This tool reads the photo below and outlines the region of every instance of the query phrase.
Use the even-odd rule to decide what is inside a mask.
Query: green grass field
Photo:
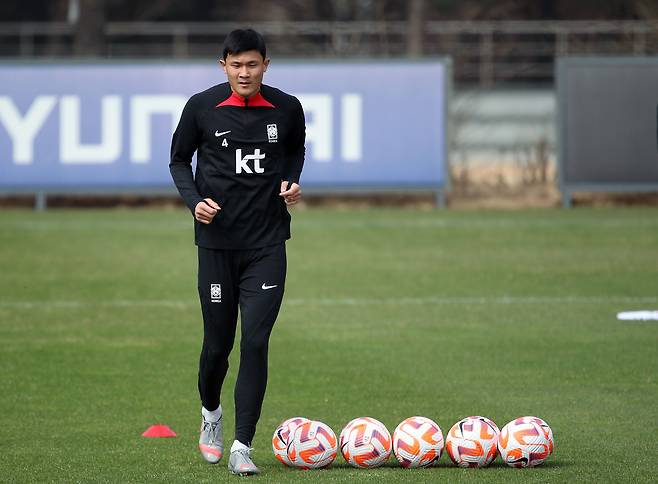
[[[264,472],[256,481],[477,482],[654,482],[658,473],[658,322],[618,322],[616,311],[658,308],[658,209],[638,208],[517,211],[299,210],[293,216],[293,239],[288,243],[289,271],[286,299],[271,340],[269,386],[256,438],[254,458]],[[189,214],[183,210],[3,212],[0,216],[0,437],[0,482],[62,481],[67,482],[220,482],[238,479],[228,475],[225,459],[217,467],[206,464],[197,453],[199,410],[196,376],[202,329],[196,290],[196,257]],[[501,427],[516,416],[537,415],[547,420],[555,433],[556,451],[543,467],[525,470],[509,469],[498,460],[487,470],[455,469],[444,452],[438,469],[402,470],[392,458],[385,467],[368,471],[348,468],[340,456],[327,471],[299,471],[281,467],[272,455],[270,437],[278,422],[297,414],[326,422],[338,434],[345,423],[358,416],[374,416],[393,430],[404,417],[421,414],[437,421],[445,433],[455,421],[472,414],[488,415]],[[236,350],[223,395],[229,441],[233,433],[232,390],[237,367]],[[153,423],[168,424],[180,435],[174,439],[145,439],[139,435]]]

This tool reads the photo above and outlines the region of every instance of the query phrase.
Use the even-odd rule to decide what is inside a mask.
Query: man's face
[[[219,60],[226,74],[231,87],[234,92],[243,97],[247,98],[257,93],[260,89],[264,73],[269,65],[269,58],[264,60],[259,51],[255,50],[250,50],[235,55],[229,54],[225,60]]]

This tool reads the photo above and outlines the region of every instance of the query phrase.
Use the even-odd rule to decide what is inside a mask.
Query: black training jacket
[[[205,198],[213,198],[222,208],[209,225],[195,221],[195,241],[198,246],[213,249],[252,249],[280,243],[290,238],[290,216],[284,201],[279,195],[282,180],[299,183],[305,155],[305,122],[303,109],[298,99],[270,86],[262,85],[260,92],[246,100],[232,92],[228,83],[223,83],[196,94],[187,102],[172,140],[170,170],[174,182],[189,209],[193,212],[197,204]],[[192,175],[192,156],[197,151],[196,173]]]

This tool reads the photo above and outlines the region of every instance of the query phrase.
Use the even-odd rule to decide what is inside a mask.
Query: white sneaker
[[[253,449],[251,448],[245,448],[237,450],[231,452],[228,464],[228,468],[231,473],[236,475],[245,476],[258,474],[261,472],[251,459],[250,455]]]
[[[224,448],[223,439],[223,432],[222,417],[216,422],[207,421],[202,415],[202,420],[200,432],[199,445],[199,449],[204,459],[208,462],[214,464],[218,462],[222,457]]]

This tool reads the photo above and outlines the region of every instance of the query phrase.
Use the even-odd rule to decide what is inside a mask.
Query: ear
[[[221,59],[219,59],[219,63],[224,72],[226,73],[226,64],[225,60]]]
[[[270,58],[267,58],[263,60],[264,68],[263,72],[266,72],[270,62]]]

